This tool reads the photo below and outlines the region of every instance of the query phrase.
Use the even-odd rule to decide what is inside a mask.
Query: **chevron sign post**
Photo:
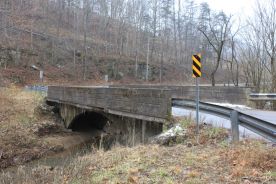
[[[192,67],[193,71],[193,77],[196,78],[200,77],[202,76],[201,67],[201,54],[196,54],[198,55],[193,55],[192,57],[193,63]]]
[[[192,75],[194,79],[195,77],[196,85],[196,120],[197,126],[196,130],[197,136],[199,133],[199,86],[198,77],[199,79],[202,75],[201,68],[202,67],[201,62],[201,54],[196,54],[198,55],[193,55],[192,58],[192,70],[193,74]]]

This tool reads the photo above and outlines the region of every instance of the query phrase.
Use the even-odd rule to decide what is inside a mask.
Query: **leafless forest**
[[[0,8],[0,66],[1,70],[0,81],[8,79],[13,82],[22,83],[36,82],[37,74],[35,70],[44,70],[48,82],[61,80],[80,82],[84,81],[103,80],[104,76],[108,75],[110,81],[163,83],[167,82],[192,84],[191,71],[191,55],[201,52],[203,56],[203,74],[202,83],[233,85],[247,85],[254,86],[256,91],[276,92],[276,73],[275,68],[276,46],[276,0],[256,1],[253,15],[246,20],[240,20],[240,15],[230,15],[210,9],[207,3],[197,4],[190,0],[0,0]]]

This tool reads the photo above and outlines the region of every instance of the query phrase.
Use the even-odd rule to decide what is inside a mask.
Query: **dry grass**
[[[33,112],[36,106],[42,102],[43,96],[38,93],[34,92],[28,92],[16,87],[13,86],[9,88],[4,88],[0,90],[0,110],[1,114],[8,113],[12,113],[12,111],[16,113],[23,114],[32,118],[33,116]],[[9,116],[9,122],[18,123],[18,121],[12,121],[16,119],[10,119],[14,117],[15,116]]]
[[[36,137],[30,134],[30,128],[35,121],[34,113],[33,112],[38,103],[41,103],[42,96],[35,93],[26,92],[21,89],[14,87],[10,88],[5,88],[0,90],[0,149],[0,169],[16,163],[19,163],[31,160],[37,157],[39,157],[39,153],[38,149],[33,150],[33,148],[40,147],[40,149],[44,149],[42,143],[37,140]]]
[[[55,145],[45,142],[45,140],[37,136],[34,131],[41,125],[48,124],[54,120],[50,116],[41,118],[40,116],[36,116],[34,112],[37,106],[42,103],[43,97],[41,94],[34,92],[27,92],[21,88],[13,87],[7,88],[1,88],[0,91],[0,170],[7,167],[24,163],[41,157],[44,155],[49,153],[51,151],[49,149]]]
[[[211,125],[201,124],[200,123],[199,130],[199,135],[201,136],[197,136],[196,131],[196,125],[193,121],[191,117],[187,117],[189,118],[177,120],[180,124],[186,131],[187,136],[184,138],[185,143],[188,143],[195,146],[195,145],[199,145],[214,144],[221,143],[222,141],[226,141],[228,138],[229,134],[227,129],[216,127],[212,127]]]
[[[178,144],[174,144],[169,147],[154,145],[139,146],[132,148],[116,147],[110,151],[104,152],[100,150],[95,152],[74,158],[66,167],[60,166],[61,167],[52,168],[40,165],[29,170],[21,167],[18,172],[9,176],[10,173],[4,173],[1,177],[0,183],[70,183],[93,183],[97,184],[116,183],[197,183],[276,183],[276,159],[275,148],[259,141],[244,141],[235,146],[228,143],[225,139],[225,130],[218,129],[208,126],[202,127],[201,134],[200,143],[197,143],[194,133],[194,127],[188,120],[182,121],[182,126],[187,128],[188,135],[185,140],[181,140]]]
[[[94,184],[107,183],[276,183],[276,148],[259,141],[244,141],[235,146],[228,143],[227,138],[227,130],[208,126],[201,126],[201,130],[199,139],[194,135],[195,127],[188,118],[187,120],[181,120],[181,124],[187,131],[187,135],[184,139],[176,140],[170,147],[166,147],[155,145],[139,146],[131,148],[116,147],[110,151],[104,152],[100,150],[83,156],[78,156],[71,161],[67,165],[53,168],[41,165],[30,168],[21,165],[15,172],[5,172],[0,175],[0,183],[24,183],[28,184],[37,183],[96,183]],[[39,118],[34,116],[34,110],[43,97],[35,93],[25,92],[17,88],[10,88],[8,89],[1,89],[0,94],[0,163],[2,168],[9,164],[16,164],[25,162],[42,156],[48,149],[44,142],[31,131],[33,125],[37,123]]]
[[[261,159],[266,162],[275,161],[275,154],[273,155],[271,149],[264,149],[265,145],[260,146],[261,152],[257,152],[253,158],[247,158],[249,152],[239,151],[235,150],[255,150],[255,143],[251,145],[241,145],[235,148],[219,146],[215,147],[209,145],[194,147],[190,148],[182,144],[171,147],[161,147],[157,145],[140,146],[133,148],[123,148],[119,147],[115,148],[111,151],[106,152],[98,151],[95,153],[84,156],[78,157],[72,161],[68,167],[57,167],[52,170],[48,167],[40,166],[33,168],[31,172],[26,172],[25,168],[20,168],[16,175],[8,179],[8,174],[2,175],[2,183],[8,183],[10,182],[15,183],[96,183],[94,184],[107,183],[272,183],[276,182],[275,169],[275,165],[270,165],[261,169],[258,167],[264,164],[252,165],[252,159],[256,159],[261,158],[265,155],[270,155],[268,159]],[[238,165],[242,165],[242,167],[235,167]],[[232,164],[237,161],[239,164]],[[231,153],[232,150],[236,153]],[[241,174],[236,174],[238,172]]]
[[[229,149],[229,148],[224,151],[225,157],[229,159],[228,160],[232,167],[231,176],[236,177],[247,177],[249,176],[253,178],[258,181],[262,181],[263,173],[269,171],[275,172],[273,173],[269,173],[275,176],[276,162],[276,149],[271,149],[271,147],[267,147],[263,144],[259,142],[255,142],[245,141],[240,143],[241,144],[236,147]]]

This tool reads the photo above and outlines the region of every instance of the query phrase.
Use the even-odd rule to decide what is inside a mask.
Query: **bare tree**
[[[261,41],[263,45],[265,51],[269,59],[270,63],[270,67],[268,71],[271,75],[271,80],[272,84],[271,87],[270,92],[275,93],[276,91],[276,68],[275,64],[276,60],[276,1],[274,0],[269,0],[269,2],[267,3],[263,3],[261,4],[258,0],[257,3],[257,8],[255,13],[256,17],[256,21],[251,23],[258,32],[259,32],[258,37]],[[276,102],[274,102],[273,105],[273,109],[276,110]],[[259,29],[256,28],[258,27]]]
[[[82,58],[83,60],[83,80],[86,80],[87,76],[87,48],[88,50],[87,41],[87,34],[88,28],[87,30],[88,24],[89,16],[91,12],[91,1],[89,0],[85,0],[84,3],[83,21],[83,53],[84,53]]]
[[[231,75],[231,79],[234,85],[235,86],[239,86],[240,65],[240,60],[239,62],[238,54],[237,50],[239,49],[239,44],[241,44],[237,38],[236,38],[241,29],[241,27],[239,23],[238,26],[235,32],[232,31],[230,34],[230,39],[228,43],[228,49],[231,51],[227,51],[230,53],[230,57],[223,59],[227,62],[227,65],[226,63],[228,70],[229,70]],[[228,54],[227,52],[226,54]]]
[[[240,52],[239,52],[241,60],[242,69],[245,76],[247,85],[253,85],[255,88],[256,93],[261,91],[261,83],[264,75],[265,67],[265,60],[264,53],[262,49],[262,43],[260,40],[256,39],[258,33],[251,29],[247,29],[243,37],[244,42],[239,46]]]
[[[188,73],[190,69],[191,55],[195,52],[205,50],[204,58],[211,59],[215,55],[216,62],[210,66],[213,86],[215,83],[215,72],[226,69],[218,67],[221,63],[223,53],[228,37],[230,44],[231,38],[229,32],[231,25],[231,18],[222,13],[210,14],[211,10],[206,2],[203,6],[197,6],[194,0],[65,0],[2,0],[0,4],[1,38],[0,43],[4,45],[3,52],[8,54],[16,52],[20,54],[23,50],[30,54],[29,58],[24,60],[29,63],[43,65],[51,65],[58,68],[61,72],[70,70],[70,76],[82,75],[83,80],[90,79],[94,73],[104,75],[109,72],[111,64],[115,79],[118,72],[133,76],[137,79],[154,80],[161,82],[165,81],[168,76],[172,78],[178,74],[173,71],[183,67],[183,82],[188,81],[190,77]],[[235,72],[238,72],[239,55],[232,51],[232,62],[230,66],[233,70],[233,77],[235,74],[235,83],[240,82]],[[16,66],[14,60],[3,56],[0,62]],[[237,37],[232,45],[234,51],[237,47],[240,41]],[[23,54],[15,61],[21,61],[27,54]],[[147,77],[143,74],[147,72]],[[201,31],[197,30],[199,26]],[[147,67],[144,66],[147,61]]]
[[[215,86],[215,75],[219,67],[222,57],[223,50],[227,40],[229,39],[229,35],[231,30],[231,20],[232,16],[227,16],[222,12],[217,13],[219,14],[214,13],[212,17],[209,17],[208,21],[208,25],[207,29],[206,29],[200,25],[198,26],[198,30],[205,36],[208,42],[212,47],[216,55],[216,59],[214,64],[214,68],[212,70],[210,75],[211,79],[212,86]]]

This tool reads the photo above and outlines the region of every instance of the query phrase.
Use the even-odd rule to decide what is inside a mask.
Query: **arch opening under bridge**
[[[86,111],[82,113],[81,113],[74,117],[74,118],[71,122],[68,128],[72,130],[72,131],[81,132],[102,132],[107,124],[109,120],[103,114],[91,111]]]

